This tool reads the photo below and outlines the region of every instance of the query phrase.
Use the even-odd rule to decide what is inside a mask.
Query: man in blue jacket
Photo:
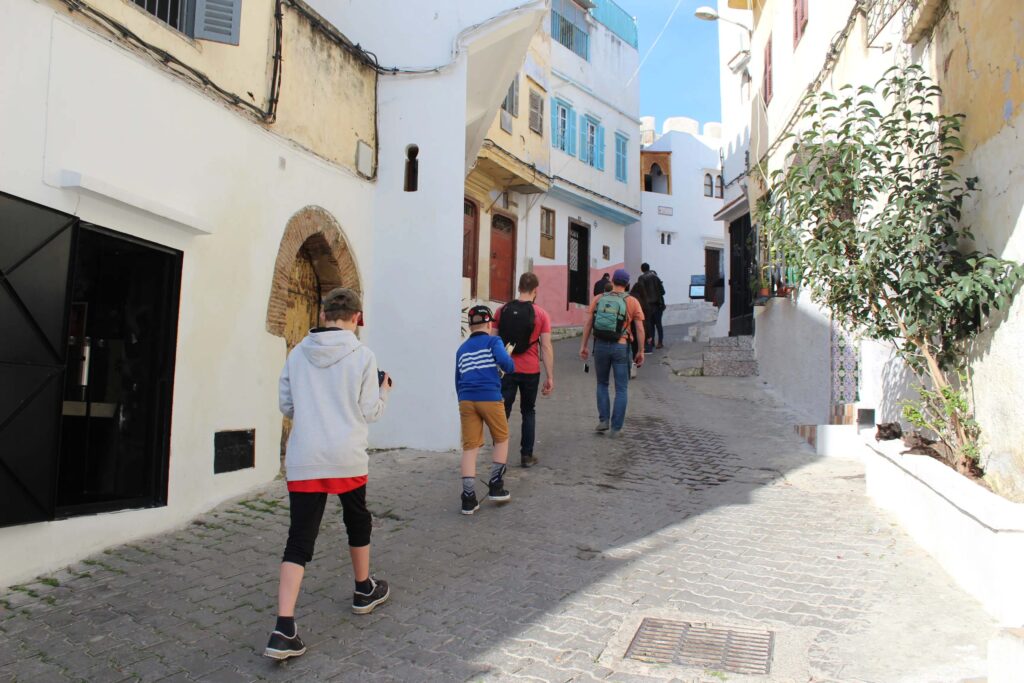
[[[493,318],[491,310],[486,306],[479,305],[470,309],[468,313],[470,336],[459,348],[456,354],[455,380],[459,403],[463,452],[461,467],[463,488],[461,513],[471,516],[479,507],[475,491],[476,459],[480,448],[484,443],[484,423],[488,428],[493,442],[493,461],[488,485],[489,489],[488,500],[505,503],[512,497],[505,488],[503,479],[506,468],[509,440],[509,431],[501,389],[501,376],[498,369],[506,373],[514,371],[514,362],[499,337],[491,336],[488,331]]]

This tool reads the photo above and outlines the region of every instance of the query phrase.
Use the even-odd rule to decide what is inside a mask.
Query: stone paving
[[[513,681],[650,681],[949,682],[985,675],[985,646],[996,624],[864,494],[863,468],[854,461],[816,458],[792,433],[793,417],[751,378],[678,378],[659,362],[670,354],[660,351],[630,386],[630,410],[622,440],[594,435],[593,378],[573,356],[579,341],[559,342],[556,395],[539,401],[538,467],[510,470],[507,483],[514,500],[504,508],[484,503],[475,517],[459,516],[458,454],[399,451],[373,454],[369,498],[375,518],[374,572],[393,584],[392,600],[367,617],[350,614],[351,578],[339,513],[326,520],[296,616],[310,651],[282,665],[259,656],[274,618],[277,567],[287,528],[287,501],[281,481],[216,510],[175,533],[116,548],[0,595],[0,681]],[[642,664],[622,657],[644,615],[771,630],[776,634],[771,676],[752,677],[711,669]]]

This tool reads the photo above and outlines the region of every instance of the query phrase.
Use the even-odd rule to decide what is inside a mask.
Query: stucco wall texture
[[[965,114],[961,138],[965,148],[955,168],[963,177],[978,176],[981,190],[964,207],[963,222],[972,228],[979,249],[1016,261],[1024,261],[1024,86],[1024,17],[1019,0],[923,0],[905,27],[898,13],[874,41],[873,48],[890,44],[893,50],[865,49],[862,26],[853,31],[822,90],[834,90],[845,83],[872,84],[892,65],[920,64],[943,89],[942,112]],[[1018,418],[1024,399],[1024,299],[1019,295],[1009,308],[991,317],[989,329],[979,337],[972,350],[973,395],[977,417],[983,429],[982,452],[989,485],[1006,498],[1024,502],[1024,423]],[[758,158],[782,128],[835,36],[855,8],[850,0],[813,4],[806,34],[795,48],[792,44],[792,14],[786,1],[764,0],[755,4],[752,73],[760,75],[767,36],[774,34],[773,61],[775,94],[767,110],[756,98],[751,110],[753,151]],[[787,400],[819,415],[827,398],[828,375],[815,373],[802,388],[786,377],[800,374],[798,366],[771,342],[780,311],[769,311],[758,317],[758,352],[763,376],[772,376]],[[913,397],[904,371],[886,348],[873,344],[862,345],[862,407],[877,409],[880,420],[898,417],[898,400]],[[784,144],[767,162],[768,169],[780,168],[787,149]],[[749,199],[754,202],[765,189],[753,182]]]
[[[945,113],[966,113],[962,134],[965,151],[959,170],[963,176],[979,176],[981,191],[967,208],[963,221],[973,228],[979,248],[1019,262],[1024,260],[1024,65],[1024,20],[1018,0],[950,0],[947,10],[939,17],[928,44],[926,66],[943,89]],[[994,489],[1013,500],[1024,501],[1024,423],[1019,419],[1024,399],[1024,299],[1019,294],[1008,310],[991,318],[991,328],[978,339],[973,352],[973,383],[977,417],[983,429],[987,479]]]

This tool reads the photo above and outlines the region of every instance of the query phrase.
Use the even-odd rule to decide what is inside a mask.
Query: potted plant
[[[771,282],[765,270],[762,270],[758,283],[758,289],[757,296],[760,298],[767,298],[771,296]]]

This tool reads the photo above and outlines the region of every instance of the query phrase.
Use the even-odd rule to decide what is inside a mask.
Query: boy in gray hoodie
[[[351,289],[336,288],[324,298],[320,318],[321,326],[313,329],[288,355],[279,383],[280,411],[294,422],[287,443],[285,464],[290,503],[290,530],[280,570],[277,623],[263,654],[281,660],[304,654],[306,649],[296,630],[294,611],[306,563],[310,561],[329,493],[338,495],[341,502],[355,579],[352,612],[366,615],[390,597],[387,582],[370,577],[370,541],[372,517],[366,507],[368,424],[382,417],[392,382],[386,374],[379,378],[375,355],[356,338],[355,328],[362,324],[362,305],[359,295]]]

